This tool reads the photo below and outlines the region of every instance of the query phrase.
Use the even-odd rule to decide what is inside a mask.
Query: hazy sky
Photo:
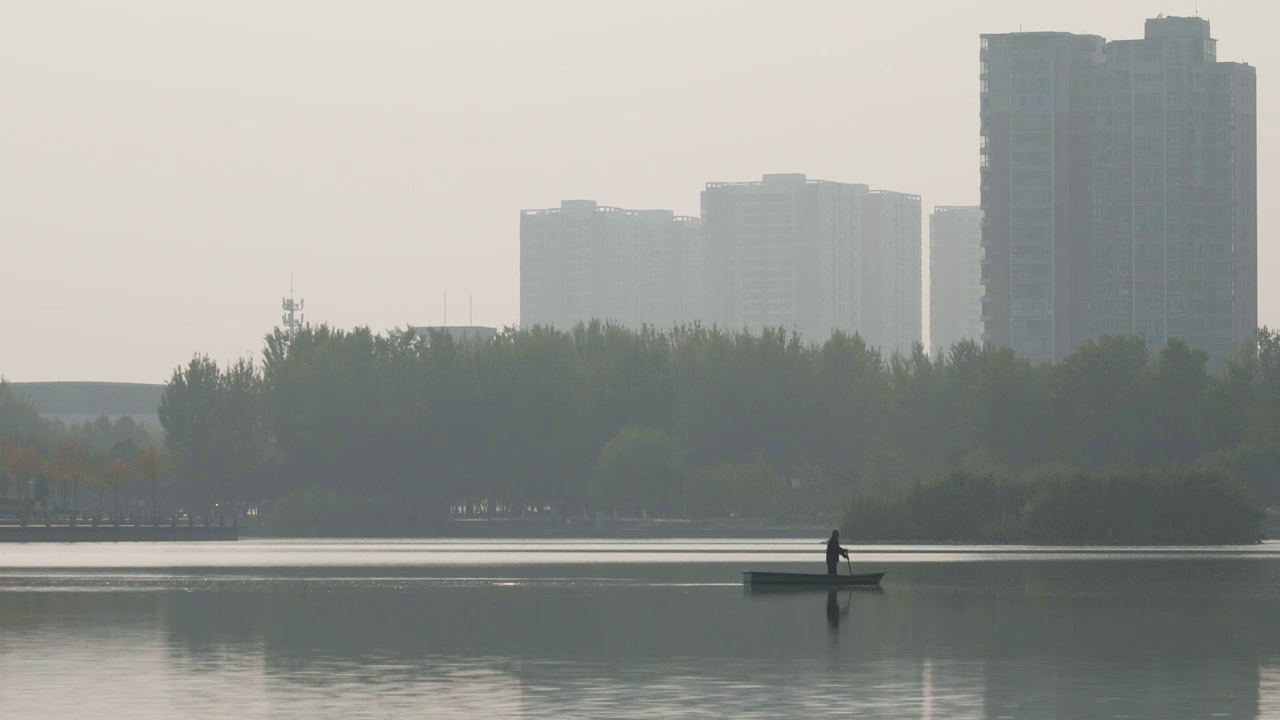
[[[977,202],[978,33],[1035,30],[1090,32],[1112,39],[1140,37],[1146,17],[1193,14],[1194,1],[1007,0],[908,2],[700,0],[501,2],[260,0],[219,2],[0,0],[0,374],[17,381],[68,379],[160,382],[197,351],[221,360],[258,352],[293,275],[309,321],[378,328],[442,322],[442,295],[448,292],[450,323],[465,323],[470,293],[476,324],[501,326],[519,321],[518,212],[575,198],[696,215],[704,182],[752,180],[767,172],[793,172],[923,195],[924,207]],[[1219,58],[1259,66],[1260,322],[1280,325],[1279,256],[1270,240],[1277,127],[1272,114],[1280,70],[1273,4],[1259,0],[1200,0],[1219,43]]]

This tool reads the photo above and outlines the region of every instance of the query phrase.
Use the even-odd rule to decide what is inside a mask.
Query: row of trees
[[[101,516],[105,511],[104,496],[109,490],[112,495],[113,517],[120,517],[120,492],[137,480],[146,481],[150,487],[152,515],[156,514],[156,494],[157,484],[168,468],[168,457],[154,445],[141,449],[124,440],[105,456],[94,454],[75,440],[64,440],[51,455],[43,455],[38,444],[16,442],[11,438],[0,439],[0,463],[4,470],[0,475],[0,491],[7,497],[16,485],[15,499],[25,517],[30,511],[32,502],[39,500],[50,508],[77,515],[86,507],[80,500],[80,487],[97,493],[96,513]]]
[[[113,421],[105,417],[79,424],[70,425],[41,418],[30,402],[14,393],[8,384],[0,380],[0,505],[26,518],[37,501],[48,509],[75,515],[94,504],[81,501],[81,489],[97,497],[96,512],[100,515],[107,511],[106,496],[110,492],[115,517],[120,517],[120,494],[141,479],[149,485],[153,514],[156,506],[156,488],[168,465],[168,456],[148,431],[126,416]]]
[[[830,478],[810,468],[796,467],[789,474],[778,471],[762,454],[741,462],[719,461],[695,467],[687,464],[681,443],[665,432],[644,427],[627,427],[618,432],[601,450],[587,484],[587,499],[592,506],[619,509],[637,515],[647,512],[698,518],[741,516],[756,518],[771,516],[831,516],[837,506],[834,501],[843,494]]]
[[[1280,337],[1268,330],[1212,371],[1206,354],[1176,339],[1154,352],[1142,338],[1114,335],[1086,345],[1061,363],[1034,366],[1006,349],[986,349],[967,341],[934,358],[921,351],[886,358],[856,336],[837,335],[817,347],[779,330],[752,335],[691,326],[662,332],[591,323],[566,333],[543,328],[505,330],[490,342],[458,342],[443,332],[423,338],[408,329],[381,333],[309,326],[292,338],[279,331],[267,337],[261,363],[247,358],[225,366],[200,356],[174,372],[159,411],[179,476],[206,502],[257,503],[319,488],[333,496],[394,499],[381,507],[415,507],[423,520],[452,505],[646,508],[652,512],[763,513],[769,507],[822,510],[839,504],[834,487],[881,491],[977,462],[1020,470],[1052,462],[1092,471],[1160,465],[1226,464],[1274,502],[1279,494],[1274,479],[1257,459],[1280,448]],[[790,502],[802,488],[821,488],[807,502]]]
[[[885,494],[856,493],[840,520],[847,540],[870,540],[1129,545],[1170,544],[1241,544],[1258,542],[1263,536],[1265,520],[1263,511],[1242,487],[1220,471],[1192,470],[1175,471],[1151,469],[1113,473],[1091,473],[1060,466],[1046,466],[1020,474],[996,471],[957,470],[939,478],[910,484]]]

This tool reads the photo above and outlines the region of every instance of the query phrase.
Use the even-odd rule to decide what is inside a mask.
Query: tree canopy
[[[1266,329],[1220,367],[1210,369],[1207,354],[1176,339],[1154,350],[1138,336],[1108,336],[1087,344],[1059,364],[1032,365],[1009,350],[964,342],[933,358],[922,350],[886,358],[857,337],[838,334],[818,346],[778,329],[756,335],[689,326],[663,332],[591,322],[568,332],[545,328],[507,329],[490,341],[459,341],[444,333],[346,331],[323,325],[268,336],[261,361],[244,359],[224,366],[201,356],[175,371],[163,394],[160,413],[177,476],[206,501],[258,503],[305,490],[339,494],[325,497],[413,498],[387,507],[411,507],[432,517],[455,505],[615,507],[695,514],[768,512],[771,506],[799,513],[840,504],[844,490],[878,488],[885,493],[916,479],[943,474],[978,459],[1017,472],[1053,462],[1097,473],[1153,466],[1225,467],[1271,501],[1280,500],[1277,482],[1256,458],[1280,445],[1280,336]]]

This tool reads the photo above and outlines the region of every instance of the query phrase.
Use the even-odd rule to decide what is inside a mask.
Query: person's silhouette
[[[838,560],[841,556],[849,558],[848,550],[840,546],[839,541],[839,530],[835,529],[826,544],[826,553],[827,575],[836,575]]]

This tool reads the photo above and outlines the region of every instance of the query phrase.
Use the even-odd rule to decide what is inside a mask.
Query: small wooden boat
[[[874,573],[851,575],[840,575],[797,573],[786,573],[743,571],[743,582],[747,585],[791,585],[822,586],[878,586],[885,573]]]

